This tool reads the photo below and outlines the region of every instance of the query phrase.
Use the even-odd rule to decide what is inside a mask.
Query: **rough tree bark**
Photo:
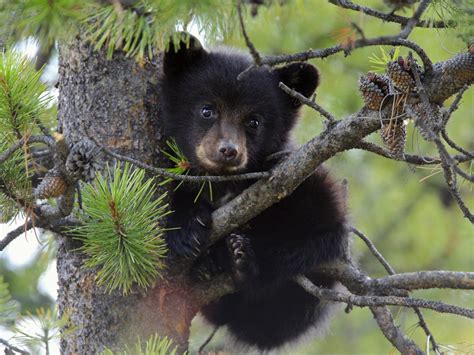
[[[60,52],[59,83],[59,131],[64,134],[68,143],[73,143],[89,135],[113,150],[151,164],[157,164],[154,152],[159,151],[161,142],[158,108],[156,104],[158,96],[156,85],[159,71],[159,61],[142,65],[120,53],[114,54],[113,60],[107,60],[104,52],[96,52],[84,40],[78,39],[71,44],[62,46]],[[191,294],[189,285],[183,277],[182,266],[171,262],[167,270],[166,280],[147,292],[136,290],[125,296],[118,292],[108,293],[96,284],[94,271],[83,267],[84,255],[74,250],[77,245],[70,237],[58,236],[57,268],[59,279],[58,303],[61,313],[66,312],[70,314],[70,326],[75,330],[61,340],[61,351],[66,354],[79,353],[90,354],[100,352],[105,346],[116,348],[124,343],[136,341],[139,334],[142,340],[155,333],[169,336],[181,352],[187,349],[190,323],[198,308],[198,303]]]

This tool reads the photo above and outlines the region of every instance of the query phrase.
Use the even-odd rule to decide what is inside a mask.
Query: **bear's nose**
[[[224,159],[224,160],[229,161],[234,160],[237,155],[238,152],[237,147],[234,143],[230,142],[224,142],[219,145],[219,151]]]

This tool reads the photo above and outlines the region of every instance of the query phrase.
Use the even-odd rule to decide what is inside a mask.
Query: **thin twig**
[[[348,55],[348,48],[340,44],[332,47],[324,48],[325,49],[309,50],[303,52],[292,54],[276,55],[263,57],[261,64],[272,66],[283,63],[305,61],[316,58],[325,58],[340,52],[344,52]],[[425,73],[433,71],[433,64],[424,50],[417,44],[407,39],[390,37],[376,37],[378,38],[366,39],[359,39],[353,42],[351,49],[362,48],[362,47],[386,45],[401,46],[409,48],[416,52],[423,62]]]
[[[405,38],[407,38],[414,28],[420,21],[421,15],[424,13],[428,6],[431,1],[432,0],[422,0],[420,5],[418,7],[413,16],[411,17],[402,30],[398,35],[398,37]]]
[[[254,60],[255,65],[260,66],[261,64],[261,57],[259,53],[250,39],[247,33],[244,22],[242,12],[242,4],[241,0],[238,0],[237,5],[237,9],[240,25],[242,32],[244,38],[247,46]]]
[[[32,228],[33,228],[33,223],[30,219],[26,224],[23,224],[7,234],[1,241],[0,239],[0,251],[2,251],[14,240],[19,236]]]
[[[387,14],[361,5],[355,4],[348,0],[329,0],[329,2],[337,6],[356,11],[360,12],[373,17],[378,18],[384,21],[391,22],[399,23],[405,26],[410,20],[410,18],[405,17],[393,14]],[[456,25],[454,21],[419,21],[416,25],[416,27],[431,28],[441,28],[452,27]]]
[[[466,84],[458,93],[449,108],[447,112],[447,117],[446,122],[451,117],[452,113],[458,109],[459,105],[460,102],[464,94],[467,90],[469,87],[470,86]]]
[[[206,338],[205,342],[199,347],[198,353],[199,355],[213,338],[219,328],[219,326],[214,326],[214,328],[210,335]]]
[[[336,121],[335,117],[315,102],[307,98],[303,95],[296,91],[290,88],[282,82],[279,83],[279,88],[292,97],[296,98],[297,99],[304,104],[312,108],[321,114],[322,116],[326,117],[329,122],[333,123]]]
[[[472,183],[474,182],[474,176],[463,171],[458,165],[454,165],[453,168],[454,171],[459,175],[465,179]]]
[[[1,338],[0,339],[0,344],[2,344],[7,348],[12,351],[13,351],[22,355],[30,355],[30,353],[19,348],[10,344],[5,340]],[[7,354],[6,350],[5,349],[5,354]]]
[[[107,155],[119,160],[128,162],[151,173],[180,181],[195,182],[200,182],[207,181],[214,182],[237,181],[267,178],[271,176],[271,172],[267,171],[232,175],[214,176],[209,175],[195,176],[175,174],[168,171],[164,168],[155,167],[134,159],[133,158],[116,153],[91,138]]]
[[[383,256],[377,249],[370,239],[366,236],[360,231],[354,227],[351,227],[351,231],[364,241],[372,253],[379,261],[383,266],[387,272],[387,273],[391,275],[395,274],[395,271],[385,259]]]
[[[474,153],[472,152],[470,152],[460,146],[453,141],[448,135],[445,128],[444,127],[441,131],[441,134],[443,138],[449,146],[465,155],[469,156],[472,158],[474,158]]]
[[[47,145],[52,148],[55,147],[55,141],[51,137],[45,136],[29,136],[31,137],[21,139],[12,144],[9,148],[2,153],[0,155],[0,164],[4,162],[17,150],[21,148],[27,143],[43,143]]]

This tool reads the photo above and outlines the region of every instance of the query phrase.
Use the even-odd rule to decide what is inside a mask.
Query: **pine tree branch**
[[[424,50],[417,44],[409,40],[401,38],[395,38],[391,36],[389,37],[380,37],[369,39],[359,39],[353,42],[350,49],[342,45],[337,45],[323,49],[309,50],[300,53],[279,55],[263,56],[261,64],[265,65],[273,66],[278,64],[291,62],[306,61],[310,59],[321,58],[325,58],[340,52],[344,52],[347,56],[351,50],[359,48],[374,46],[387,45],[400,46],[410,48],[418,54],[424,64],[425,72],[431,72],[433,69],[433,64]]]
[[[414,28],[420,21],[420,19],[422,15],[426,10],[431,0],[422,0],[420,4],[414,14],[404,26],[402,30],[398,35],[398,37],[405,38],[407,38]]]
[[[353,227],[350,230],[354,233],[364,241],[372,253],[379,261],[385,268],[389,275],[393,275],[397,273],[395,271],[388,262],[383,256],[377,249],[372,241],[360,231]],[[419,320],[420,325],[429,339],[432,345],[433,350],[437,353],[439,353],[439,349],[436,341],[433,335],[427,325],[423,315],[421,311],[418,307],[413,307],[414,310]]]
[[[30,220],[25,224],[18,227],[12,231],[8,233],[7,234],[1,241],[0,239],[0,251],[2,251],[14,240],[19,236],[34,227],[33,222]]]
[[[359,149],[374,153],[392,160],[405,162],[416,165],[429,165],[440,164],[442,160],[438,157],[414,155],[410,154],[406,154],[402,157],[394,157],[389,150],[384,147],[375,144],[364,140],[362,140],[354,146],[353,149]],[[474,157],[474,152],[465,151],[465,154],[459,154],[450,157],[458,163],[460,163],[472,160]]]
[[[14,355],[14,353],[17,353],[23,355],[30,355],[30,353],[19,348],[10,344],[5,340],[1,338],[0,339],[0,344],[2,344],[6,347],[5,351],[5,355]],[[9,352],[6,351],[9,350]]]
[[[456,175],[453,171],[453,167],[455,163],[447,151],[439,136],[421,119],[416,119],[416,124],[422,127],[423,131],[427,133],[429,137],[436,145],[441,161],[441,165],[443,169],[445,180],[449,190],[466,218],[474,225],[474,216],[466,205],[459,192],[456,180]],[[421,81],[419,74],[415,67],[412,66],[411,71],[415,80],[418,92],[421,99],[421,102],[426,114],[432,120],[435,115],[432,111],[430,103],[431,98]],[[471,78],[471,81],[474,80],[474,55],[468,54],[470,64],[471,74],[468,69],[467,77]],[[458,87],[458,91],[463,89],[467,83],[462,84],[464,85]],[[444,63],[455,62],[456,57]],[[448,70],[447,65],[443,65],[447,71]]]
[[[392,275],[395,274],[395,271],[385,259],[383,256],[377,249],[371,240],[361,232],[357,229],[353,227],[351,227],[351,231],[364,241],[367,246],[372,253],[384,267],[388,274]]]
[[[261,65],[261,57],[259,53],[250,39],[247,33],[242,13],[242,0],[238,0],[237,3],[237,11],[239,19],[240,27],[246,44],[254,60],[254,62],[257,66]]]
[[[334,123],[336,121],[335,117],[319,105],[314,101],[307,98],[298,92],[292,89],[287,86],[282,82],[279,83],[279,88],[292,97],[297,99],[298,100],[302,103],[310,107],[318,112],[327,119],[330,123]]]
[[[108,155],[120,161],[128,162],[153,174],[158,175],[180,181],[193,182],[201,182],[206,181],[213,182],[234,181],[238,181],[256,179],[267,178],[271,176],[271,173],[266,171],[232,175],[215,176],[207,175],[200,176],[182,175],[169,172],[167,169],[163,168],[155,167],[127,156],[116,153],[98,142],[91,136],[88,137],[96,144]]]
[[[337,6],[366,14],[367,15],[380,19],[387,22],[393,22],[398,23],[403,25],[407,25],[411,19],[406,17],[400,16],[393,14],[387,14],[365,6],[355,4],[351,1],[347,0],[329,0],[329,2]],[[416,27],[431,28],[443,28],[452,27],[456,25],[454,21],[419,21],[416,25]]]
[[[413,298],[406,298],[395,296],[375,296],[369,295],[359,296],[352,294],[346,294],[333,290],[316,287],[306,276],[296,276],[295,281],[307,291],[316,297],[328,300],[345,303],[350,305],[354,305],[360,307],[395,306],[401,306],[411,308],[416,307],[430,309],[442,313],[448,313],[458,315],[469,318],[474,319],[474,310],[448,304],[442,302]]]
[[[7,150],[0,154],[0,164],[6,161],[15,151],[19,149],[23,146],[28,143],[43,143],[47,145],[52,148],[55,147],[55,141],[51,137],[43,136],[29,136],[31,137],[21,139],[12,144]]]
[[[434,271],[422,271],[409,273],[393,274],[382,278],[374,279],[371,282],[373,287],[389,287],[410,290],[427,289],[440,288],[459,289],[474,290],[474,272],[466,272],[444,271],[432,270]]]
[[[394,346],[403,355],[416,355],[425,354],[421,350],[413,341],[403,334],[399,327],[396,326],[391,311],[386,307],[371,307],[371,311],[379,327],[384,335]]]

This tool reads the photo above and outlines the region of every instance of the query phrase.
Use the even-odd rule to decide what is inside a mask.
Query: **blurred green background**
[[[348,181],[348,204],[354,225],[368,235],[395,269],[400,272],[440,269],[474,271],[474,254],[473,229],[450,196],[445,186],[440,166],[414,167],[402,162],[395,162],[363,151],[353,150],[338,155],[326,163],[336,177]],[[246,16],[247,30],[258,51],[263,54],[295,53],[311,48],[323,48],[337,44],[356,34],[350,23],[355,23],[363,30],[366,37],[394,34],[401,29],[399,25],[386,23],[348,10],[343,10],[321,0],[282,1],[283,5],[259,6],[257,16]],[[300,354],[387,354],[396,352],[378,329],[368,309],[354,308],[350,314],[339,311],[324,338],[310,339],[303,344],[294,344],[284,349],[283,353]],[[357,88],[358,77],[374,69],[368,58],[382,50],[390,51],[391,47],[355,49],[347,58],[342,53],[311,62],[320,69],[322,81],[317,93],[317,102],[340,119],[360,109],[363,104]],[[46,270],[54,268],[51,248],[41,247],[31,235],[27,243],[34,246],[35,252],[26,249],[23,253],[35,253],[28,262],[15,267],[5,254],[0,254],[0,272],[8,283],[13,296],[21,305],[23,310],[31,310],[41,306],[52,306],[54,301],[39,280]],[[438,343],[449,353],[474,353],[474,323],[460,317],[424,311],[425,318]],[[423,47],[434,62],[445,60],[466,49],[466,45],[458,36],[459,30],[415,29],[410,38]],[[460,109],[456,111],[448,126],[448,132],[456,142],[469,150],[474,150],[474,90],[472,86],[465,94]],[[306,107],[294,135],[297,143],[304,143],[322,131],[323,117]],[[465,291],[434,290],[414,292],[413,296],[442,301],[466,307],[474,307],[473,295]],[[428,343],[425,334],[417,324],[418,319],[411,310],[393,308],[397,324],[420,345]],[[373,277],[385,276],[385,271],[359,239],[354,238],[353,253],[362,268]],[[436,155],[434,145],[424,141],[410,123],[405,151],[415,154]],[[197,317],[192,328],[191,351],[195,352],[212,330]],[[227,36],[207,43],[208,47],[221,44],[235,46],[247,50],[238,29]],[[220,330],[206,349],[234,352],[233,344],[224,338],[224,331]],[[474,209],[474,194],[471,186],[459,178],[461,189],[468,206]],[[380,0],[357,1],[387,13],[391,10]],[[58,60],[53,59],[48,68],[49,76],[44,78],[53,84]],[[435,8],[430,8],[426,18],[440,18]],[[380,136],[374,133],[369,139],[381,145]],[[462,169],[473,173],[473,167],[464,163]],[[410,16],[414,10],[408,7],[402,15]],[[53,290],[57,287],[49,281],[48,288]],[[409,52],[402,48],[400,53],[405,56]]]

